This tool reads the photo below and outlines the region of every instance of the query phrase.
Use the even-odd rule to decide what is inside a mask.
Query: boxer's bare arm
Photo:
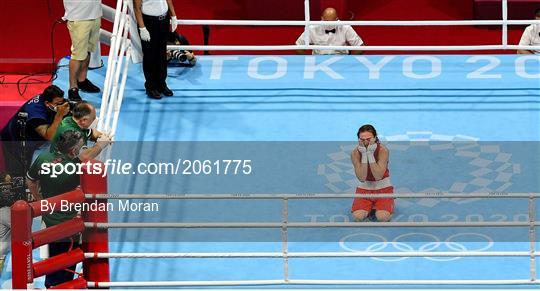
[[[381,148],[378,155],[378,161],[375,163],[370,164],[370,168],[373,175],[376,180],[380,180],[383,178],[385,171],[386,173],[388,163],[389,155],[389,151],[385,146],[381,145]]]
[[[359,151],[355,148],[352,152],[351,155],[351,159],[354,169],[356,177],[361,181],[365,181],[367,176],[367,164],[362,164],[361,161],[361,155]]]

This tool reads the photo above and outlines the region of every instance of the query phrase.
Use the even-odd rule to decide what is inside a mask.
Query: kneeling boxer
[[[355,173],[360,182],[356,190],[356,194],[389,194],[393,193],[393,187],[390,181],[388,166],[389,156],[389,149],[379,142],[375,128],[371,125],[367,124],[360,127],[357,133],[358,141],[358,146],[351,152],[351,158]],[[371,211],[375,209],[375,216],[378,221],[390,221],[394,208],[394,198],[355,198],[352,207],[352,213],[355,221],[362,221],[367,218]]]

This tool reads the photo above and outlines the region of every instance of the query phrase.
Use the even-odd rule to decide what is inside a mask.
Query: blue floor
[[[176,96],[157,101],[146,98],[140,65],[131,65],[113,153],[114,158],[132,162],[176,160],[180,155],[183,159],[252,159],[254,172],[250,175],[159,175],[110,175],[110,193],[352,193],[356,183],[349,157],[358,127],[366,122],[375,125],[383,142],[390,147],[390,172],[396,192],[540,192],[538,177],[540,162],[540,57],[474,56],[372,56],[362,57],[246,56],[202,57],[195,68],[169,68],[168,84]],[[528,228],[436,228],[359,228],[289,230],[289,252],[328,251],[529,251]],[[372,279],[456,279],[530,279],[530,258],[355,258],[289,259],[289,279],[367,280]],[[247,252],[282,251],[280,230],[115,230],[110,230],[110,252]],[[283,259],[111,259],[112,281],[223,280],[266,280],[283,278]],[[118,222],[280,222],[283,204],[278,200],[239,201],[175,200],[159,203],[159,212],[111,212],[110,220]],[[397,199],[394,221],[528,221],[528,201],[520,199]],[[346,199],[290,201],[289,220],[307,222],[348,221],[351,201]],[[102,68],[89,72],[89,79],[102,85],[106,70]],[[67,86],[68,68],[61,68],[55,83],[63,88]],[[99,95],[82,94],[84,98],[98,105]],[[380,71],[366,69],[370,63],[380,65]],[[3,280],[8,280],[9,272],[3,272]]]

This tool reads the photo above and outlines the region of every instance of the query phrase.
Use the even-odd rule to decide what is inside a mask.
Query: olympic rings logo
[[[461,252],[470,251],[484,251],[490,249],[494,244],[493,239],[487,235],[478,233],[460,233],[454,234],[448,237],[443,241],[435,235],[429,233],[417,232],[406,233],[395,237],[392,241],[388,241],[386,237],[373,233],[360,232],[345,236],[340,240],[339,244],[342,249],[352,252],[381,252],[385,250],[390,251],[412,252],[449,251]],[[411,257],[370,257],[374,260],[386,262],[393,262],[405,260]],[[433,261],[454,261],[462,258],[457,256],[455,257],[422,257],[425,259]],[[461,243],[469,237],[470,244],[465,244]],[[366,247],[367,242],[371,242],[377,240]]]

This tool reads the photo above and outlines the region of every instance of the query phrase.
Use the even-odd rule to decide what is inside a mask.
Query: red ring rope
[[[108,252],[108,234],[106,230],[97,229],[97,223],[108,221],[107,211],[82,212],[82,217],[77,217],[54,226],[32,233],[32,218],[44,215],[39,201],[31,203],[22,200],[16,202],[11,208],[12,228],[12,289],[25,289],[33,283],[35,277],[43,276],[82,262],[85,278],[81,277],[74,280],[57,285],[55,289],[80,289],[87,288],[87,281],[102,282],[110,282],[108,259],[96,257],[98,252]],[[81,187],[69,192],[46,199],[50,203],[59,203],[63,200],[72,203],[92,202],[107,203],[106,199],[96,199],[97,194],[107,193],[107,178],[100,175],[89,174],[93,163],[98,163],[94,161],[86,165],[85,174],[81,175]],[[71,249],[67,252],[33,264],[32,252],[34,248],[69,237],[82,232],[84,238],[82,248]],[[85,259],[84,252],[95,252],[95,257]],[[93,227],[85,229],[84,222],[92,222]],[[92,194],[93,199],[85,200],[85,193]]]

